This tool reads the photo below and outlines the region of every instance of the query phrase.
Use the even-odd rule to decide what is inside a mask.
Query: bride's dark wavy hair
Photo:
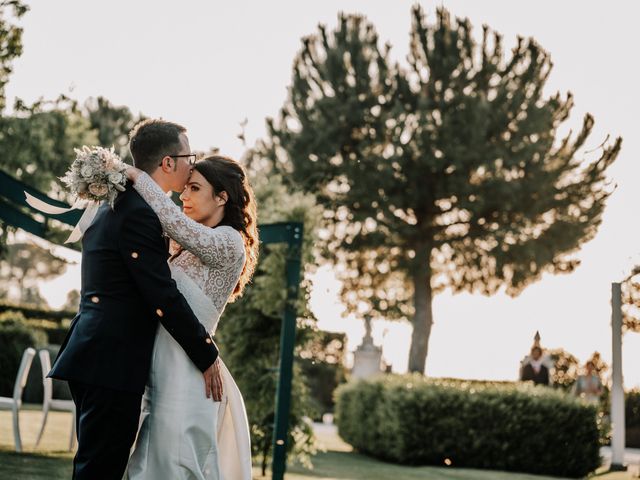
[[[224,190],[227,194],[228,198],[224,208],[224,217],[218,225],[227,225],[239,231],[243,238],[245,251],[245,262],[240,278],[230,298],[231,302],[242,295],[245,287],[252,277],[257,263],[259,248],[259,238],[257,224],[257,208],[255,198],[244,168],[236,161],[228,157],[219,155],[211,155],[195,163],[194,168],[213,186],[213,195],[218,195]]]

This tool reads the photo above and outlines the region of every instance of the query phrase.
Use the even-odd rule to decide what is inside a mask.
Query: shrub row
[[[76,312],[71,310],[50,310],[52,309],[28,305],[20,305],[5,301],[6,300],[0,300],[0,314],[4,313],[8,311],[13,312],[20,312],[27,319],[33,318],[38,319],[45,318],[51,321],[60,323],[61,321],[72,319],[75,315]]]
[[[27,326],[22,315],[7,312],[0,315],[0,396],[12,396],[14,384],[22,356],[25,349],[29,347],[37,348],[42,347],[46,344],[46,336],[44,332],[32,329]]]
[[[337,393],[336,416],[340,436],[361,452],[386,461],[412,465],[445,465],[582,478],[600,465],[599,440],[596,408],[582,404],[573,398],[552,389],[519,384],[427,379],[421,376],[384,376],[374,380],[354,382],[340,387]]]
[[[26,319],[22,312],[8,311],[0,314],[0,396],[12,396],[15,381],[22,355],[26,348],[32,347],[37,350],[45,348],[50,352],[51,362],[55,359],[59,349],[59,345],[64,338],[68,329],[68,325],[62,326],[57,322],[35,319]],[[39,358],[37,354],[32,363],[23,395],[23,401],[27,403],[41,403],[43,394],[42,379],[42,372]],[[53,398],[70,399],[70,393],[65,382],[53,380]]]
[[[626,446],[632,448],[640,448],[640,390],[636,389],[626,393],[625,406],[626,440]]]

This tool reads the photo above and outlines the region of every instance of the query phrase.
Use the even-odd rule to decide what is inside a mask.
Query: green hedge
[[[59,348],[67,333],[70,321],[66,320],[59,322],[32,318],[27,319],[21,311],[7,311],[0,314],[0,396],[12,396],[17,371],[23,351],[30,346],[38,349],[45,348],[49,351],[52,363],[56,358]],[[43,398],[42,373],[39,357],[37,354],[33,360],[23,395],[23,402],[28,403],[41,403]],[[67,384],[53,379],[53,398],[62,399],[71,399]]]
[[[42,403],[43,399],[42,366],[41,366],[39,356],[36,355],[30,370],[25,388],[23,394],[23,401],[26,403],[33,403],[38,404]],[[67,382],[54,379],[52,385],[53,389],[52,394],[54,399],[64,399],[71,400],[71,394]],[[57,355],[59,350],[59,345],[48,345],[43,347],[49,351],[52,365]]]
[[[336,388],[345,381],[345,369],[343,364],[330,363],[311,359],[298,359],[297,362],[300,366],[310,392],[310,400],[315,411],[313,417],[313,421],[322,421],[323,414],[328,413],[333,413],[335,408],[334,396]]]
[[[46,335],[43,331],[31,328],[26,323],[24,316],[18,312],[5,312],[0,315],[0,396],[12,396],[15,380],[24,350],[29,347],[39,348],[44,346],[47,340]]]
[[[45,333],[47,338],[47,344],[54,345],[61,345],[67,335],[71,321],[69,320],[62,320],[61,322],[41,319],[29,318],[25,322],[28,327]]]
[[[354,382],[340,387],[337,392],[336,417],[340,436],[358,450],[383,460],[410,465],[446,465],[581,478],[600,466],[597,414],[595,407],[587,406],[566,395],[548,388],[514,384],[427,379],[417,376],[386,376],[375,380]]]
[[[632,448],[640,448],[640,390],[637,389],[627,392],[625,402],[626,442],[626,446]]]
[[[28,305],[20,305],[0,300],[0,313],[11,312],[20,312],[27,319],[33,319],[31,318],[40,319],[45,318],[51,321],[60,322],[72,319],[77,312],[69,310],[54,310]]]

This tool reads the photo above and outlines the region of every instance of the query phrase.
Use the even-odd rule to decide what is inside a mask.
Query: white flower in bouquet
[[[115,152],[113,147],[109,149],[97,146],[89,147],[84,145],[81,149],[75,149],[76,158],[67,172],[61,179],[72,193],[79,199],[97,202],[107,201],[112,208],[118,192],[125,190],[126,176],[124,172],[127,167]]]
[[[82,167],[80,171],[82,176],[88,179],[92,177],[94,174],[94,170],[93,166],[89,165],[86,165]]]
[[[113,172],[115,173],[110,173],[108,178],[111,183],[117,184],[121,184],[125,178],[124,174],[119,172]]]

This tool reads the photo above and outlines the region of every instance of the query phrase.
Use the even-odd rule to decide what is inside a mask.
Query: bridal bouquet
[[[85,230],[89,227],[95,216],[101,203],[105,200],[113,209],[115,199],[120,192],[125,190],[127,166],[115,152],[113,148],[108,149],[98,146],[88,147],[83,145],[82,149],[75,149],[76,157],[66,174],[61,179],[72,194],[76,196],[76,202],[69,208],[63,208],[49,203],[25,191],[26,202],[37,211],[51,215],[63,214],[76,209],[85,211],[78,222],[65,243],[72,243],[80,240]]]
[[[79,199],[97,202],[107,201],[112,208],[118,193],[125,190],[126,176],[125,171],[127,166],[114,151],[113,147],[109,149],[98,146],[83,146],[82,149],[74,149],[76,157],[66,174],[61,179],[66,185],[70,192]]]

